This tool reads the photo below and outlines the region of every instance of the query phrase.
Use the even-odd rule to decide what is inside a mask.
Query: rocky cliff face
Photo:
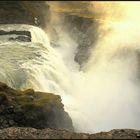
[[[29,24],[37,26],[39,26],[46,29],[49,28],[48,30],[54,30],[51,25],[50,23],[52,16],[51,18],[51,13],[49,4],[46,3],[48,2],[42,1],[0,1],[0,24],[12,24],[16,23],[25,24]],[[77,53],[75,57],[75,61],[76,61],[81,65],[87,61],[90,55],[90,48],[94,46],[98,37],[98,22],[94,20],[91,18],[84,17],[80,15],[72,15],[68,13],[61,13],[61,12],[57,15],[61,17],[61,23],[63,27],[70,35],[77,43],[78,41],[78,49]],[[54,40],[56,32],[53,32],[53,37],[51,37],[51,40]],[[81,5],[85,7],[84,3]]]
[[[48,32],[47,33],[51,32],[50,37],[52,45],[52,46],[57,47],[59,47],[57,42],[59,39],[59,33],[60,29],[68,34],[70,38],[72,38],[78,45],[74,59],[75,61],[79,63],[81,67],[86,63],[90,55],[91,51],[91,49],[95,46],[97,41],[98,41],[99,32],[98,28],[100,24],[99,21],[97,21],[93,19],[76,15],[71,15],[67,13],[53,13],[55,14],[51,16],[55,16],[54,15],[58,18],[56,21],[54,19],[51,23],[51,25]],[[57,26],[59,25],[59,29],[58,29],[54,26],[58,25]]]
[[[49,7],[46,3],[45,1],[0,1],[0,24],[12,24],[17,23],[28,24],[35,25],[43,27],[45,27],[47,22],[49,22]]]
[[[74,15],[67,15],[65,14],[64,22],[63,24],[67,27],[65,27],[68,31],[73,39],[77,42],[78,42],[78,48],[77,53],[74,58],[76,62],[78,62],[81,66],[85,63],[86,63],[90,55],[91,51],[90,49],[95,46],[96,42],[98,39],[98,28],[99,24],[98,21],[94,20],[90,18],[87,18]]]
[[[35,92],[35,91],[31,89],[24,91],[15,90],[9,87],[5,84],[4,83],[0,83],[0,139],[140,139],[140,130],[124,129],[115,129],[108,132],[102,132],[93,134],[83,133],[77,133],[73,132],[73,129],[72,122],[68,114],[64,111],[63,104],[62,105],[60,96],[49,93]]]
[[[15,90],[9,87],[5,84],[4,83],[0,83],[0,128],[5,128],[13,126],[18,127],[24,127],[43,128],[49,128],[62,129],[73,130],[72,121],[68,114],[64,111],[63,104],[62,104],[60,96],[49,93],[35,92],[31,89],[24,91]]]

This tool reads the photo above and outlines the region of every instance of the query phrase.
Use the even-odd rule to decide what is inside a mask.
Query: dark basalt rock
[[[77,42],[78,42],[78,46],[76,55],[75,56],[74,60],[79,63],[81,67],[88,61],[91,51],[91,50],[95,45],[98,39],[98,34],[99,36],[98,29],[99,25],[98,21],[88,18],[82,17],[71,15],[66,15],[64,19],[64,20],[67,24],[66,25],[72,38]]]
[[[13,34],[20,35],[25,35],[29,37],[30,38],[31,38],[31,34],[30,31],[15,31],[17,30],[8,31],[0,30],[0,35],[9,35]]]
[[[15,127],[25,127],[44,128],[58,128],[62,129],[73,130],[72,121],[68,114],[64,111],[63,105],[61,101],[61,99],[59,95],[55,95],[51,93],[48,93],[36,92],[32,89],[29,89],[25,91],[21,91],[13,89],[9,87],[5,84],[4,83],[0,83],[0,128]]]
[[[100,25],[99,21],[97,21],[93,19],[84,17],[77,15],[70,15],[67,13],[57,13],[61,18],[61,22],[59,23],[62,29],[67,32],[70,36],[78,45],[74,59],[74,60],[80,64],[81,68],[83,68],[83,66],[86,62],[87,63],[92,51],[96,44],[98,40],[99,34],[99,25]],[[51,40],[51,42],[52,46],[56,47],[60,47],[56,43],[59,38],[59,31],[57,31],[54,29],[51,30],[51,31],[53,35],[49,38],[53,39],[56,38],[55,40]]]
[[[29,36],[27,37],[31,38],[31,32],[29,31],[15,31],[17,30],[13,31],[15,30],[11,31],[8,31],[0,30],[0,35],[10,35],[15,34],[16,35],[20,35]]]
[[[31,33],[28,31],[18,31],[14,30],[12,31],[8,31],[0,30],[0,35],[17,35],[17,37],[11,37],[10,36],[9,41],[20,41],[27,42],[31,42]]]
[[[30,38],[27,36],[20,36],[16,37],[15,38],[13,37],[9,38],[9,41],[20,41],[27,42],[31,42],[31,38]]]
[[[13,1],[9,0],[7,1],[0,1],[0,24],[12,24],[10,23],[17,24],[29,24],[38,26],[42,27],[42,28],[46,26],[46,24],[49,20],[50,17],[48,16],[50,15],[49,10],[49,6],[47,5],[45,1]]]

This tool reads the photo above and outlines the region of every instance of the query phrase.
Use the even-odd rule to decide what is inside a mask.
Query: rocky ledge
[[[47,128],[48,129],[40,129],[30,128],[16,127],[12,127],[10,128],[0,129],[0,139],[140,139],[140,130],[124,129],[115,129],[108,132],[102,132],[93,134],[81,133],[76,133],[64,130],[59,130]]]
[[[68,114],[64,111],[64,107],[61,101],[61,99],[59,95],[55,95],[51,93],[48,93],[36,92],[32,89],[29,89],[25,91],[16,90],[9,87],[5,84],[0,82],[0,139],[104,139],[140,139],[140,130],[124,129],[115,129],[108,132],[102,132],[94,134],[82,133],[75,133],[73,128],[72,121]]]
[[[69,130],[73,130],[72,121],[67,112],[64,111],[64,105],[62,104],[61,99],[59,95],[55,95],[51,93],[48,93],[36,92],[32,89],[29,89],[25,91],[16,90],[9,87],[5,84],[0,82],[0,129],[4,128],[13,127],[31,127],[41,129],[46,128],[65,129]]]

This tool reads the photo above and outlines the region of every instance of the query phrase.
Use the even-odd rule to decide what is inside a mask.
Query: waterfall
[[[57,94],[64,93],[64,89],[70,84],[68,71],[66,67],[61,59],[61,56],[51,47],[49,43],[49,39],[43,30],[37,27],[35,27],[28,25],[8,25],[4,26],[5,25],[1,26],[1,30],[9,30],[7,31],[14,30],[27,30],[31,32],[32,40],[32,42],[21,42],[15,41],[13,42],[9,41],[5,43],[1,42],[0,52],[1,54],[1,61],[0,59],[1,66],[0,70],[1,74],[0,79],[3,82],[5,82],[10,86],[14,88],[23,89],[33,88],[36,90],[40,91],[56,93]],[[67,75],[67,78],[63,79],[63,75]],[[9,27],[9,29],[5,29],[5,27]]]
[[[140,121],[139,123],[140,114],[139,105],[140,91],[139,84],[140,86],[139,71],[139,53],[140,47],[139,36],[140,30],[139,25],[140,21],[138,15],[140,6],[139,3],[135,3],[131,2],[126,4],[125,2],[111,2],[106,3],[102,2],[91,2],[93,9],[88,9],[92,12],[97,12],[97,17],[93,20],[98,20],[100,25],[99,30],[99,37],[96,44],[94,48],[91,48],[91,55],[88,63],[84,65],[84,69],[81,71],[69,71],[74,76],[72,77],[74,85],[71,87],[73,90],[71,94],[74,99],[70,104],[66,103],[64,104],[69,106],[68,111],[73,121],[76,131],[83,132],[89,132],[91,133],[101,131],[107,131],[116,128],[123,128],[140,129]],[[68,37],[64,36],[65,40],[62,44],[65,46],[65,42],[72,43],[69,40],[70,36]],[[69,56],[63,60],[65,61],[69,61]],[[75,69],[75,64],[70,65]],[[62,56],[63,52],[59,51]],[[66,47],[64,51],[68,50]]]
[[[83,69],[79,72],[79,66],[74,60],[74,55],[76,54],[78,42],[76,42],[71,38],[67,32],[58,30],[59,38],[57,43],[58,47],[52,47],[50,44],[50,40],[46,33],[42,29],[28,25],[4,25],[0,27],[3,30],[27,30],[31,32],[32,42],[20,42],[16,41],[0,42],[0,80],[6,83],[13,88],[24,89],[32,88],[38,91],[50,92],[61,95],[65,108],[71,117],[76,131],[81,132],[87,132],[91,133],[101,131],[106,131],[111,129],[122,128],[140,129],[140,124],[139,120],[140,116],[139,103],[140,94],[139,63],[139,52],[140,48],[139,35],[140,31],[138,18],[130,13],[135,10],[129,6],[122,5],[124,13],[121,15],[121,19],[117,13],[117,19],[110,22],[105,22],[108,20],[112,20],[110,11],[105,14],[105,18],[100,25],[99,31],[100,35],[94,48],[91,49],[92,52],[88,63],[84,65]],[[111,7],[105,6],[104,11],[108,10]],[[109,18],[106,17],[109,12]],[[133,6],[139,11],[137,7]]]
[[[140,72],[139,61],[140,56],[139,55],[140,48],[139,46],[140,42],[138,38],[139,38],[140,34],[139,17],[135,16],[140,12],[140,7],[139,3],[121,3],[117,3],[122,7],[120,7],[115,4],[110,7],[106,6],[109,5],[108,3],[103,6],[105,11],[107,11],[105,19],[109,19],[111,22],[106,21],[101,23],[99,29],[100,35],[98,40],[94,49],[91,49],[91,54],[90,59],[84,70],[84,79],[82,85],[78,88],[77,88],[79,95],[77,95],[81,103],[79,107],[83,113],[84,118],[76,118],[79,122],[77,125],[78,129],[84,131],[85,130],[84,125],[87,125],[86,131],[91,132],[96,131],[100,131],[109,130],[115,128],[127,128],[140,129],[140,124],[139,120],[140,114],[139,104],[140,94],[140,81],[139,76]],[[122,12],[124,14],[120,16],[120,19],[118,15]],[[115,20],[111,21],[113,15]],[[100,3],[97,2],[98,6],[100,7]],[[114,11],[116,12],[116,16],[114,15]],[[96,2],[93,2],[96,7]],[[113,8],[113,14],[112,10]]]

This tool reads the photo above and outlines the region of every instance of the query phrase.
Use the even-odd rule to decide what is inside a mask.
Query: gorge
[[[44,92],[43,97],[45,93],[53,93],[52,97],[59,95],[61,98],[65,108],[61,108],[63,113],[68,113],[68,120],[63,119],[60,121],[69,122],[69,130],[81,133],[88,133],[92,134],[102,131],[109,131],[113,129],[121,129],[119,130],[113,131],[113,136],[116,131],[118,135],[126,133],[134,138],[139,138],[140,121],[139,98],[140,94],[139,63],[140,58],[139,51],[139,34],[140,26],[139,28],[140,19],[136,16],[139,11],[140,4],[136,2],[131,3],[95,2],[65,2],[29,1],[14,1],[16,2],[0,1],[0,24],[0,81],[7,84],[10,87],[18,91],[22,91],[30,89],[34,89],[37,94]],[[83,138],[88,138],[91,136],[82,134]],[[20,127],[16,129],[20,132]],[[56,129],[49,126],[50,129]],[[8,130],[7,126],[4,131]],[[61,127],[62,129],[66,129],[65,127]],[[33,131],[39,131],[34,129]],[[129,129],[134,129],[135,131]],[[20,125],[15,126],[19,127]]]

